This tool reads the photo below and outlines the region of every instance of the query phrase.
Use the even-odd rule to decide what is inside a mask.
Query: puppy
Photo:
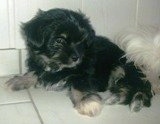
[[[28,51],[28,58],[27,63],[29,72],[33,72],[34,70],[34,74],[38,76],[38,82],[51,89],[51,87],[54,84],[60,81],[61,82],[65,81],[66,76],[67,76],[73,73],[72,71],[77,65],[81,63],[84,53],[88,48],[91,44],[92,40],[91,40],[94,35],[94,31],[87,18],[81,13],[77,13],[69,10],[59,9],[55,9],[44,12],[40,10],[34,18],[28,22],[23,24],[22,27],[22,33],[26,42],[27,47]]]
[[[33,19],[26,23],[22,27],[23,35],[25,39],[28,50],[28,57],[27,61],[28,65],[28,72],[23,76],[18,76],[11,79],[7,82],[8,87],[13,90],[18,90],[28,88],[33,85],[40,84],[44,86],[48,90],[61,90],[65,88],[68,88],[71,100],[73,104],[75,109],[80,113],[84,115],[90,116],[94,116],[98,115],[101,111],[104,104],[129,104],[132,111],[138,111],[144,106],[149,107],[152,96],[150,83],[143,80],[144,76],[140,71],[140,70],[136,68],[132,62],[126,64],[126,58],[123,58],[124,52],[118,47],[115,44],[111,43],[109,39],[100,36],[96,36],[94,31],[87,18],[81,13],[74,12],[70,10],[62,9],[53,9],[48,11],[39,11],[37,15]]]
[[[144,74],[147,75],[147,80],[151,81],[152,87],[155,93],[160,93],[160,29],[156,27],[146,26],[140,26],[136,29],[128,29],[119,33],[115,38],[115,43],[122,49],[126,52],[126,56],[129,62],[133,60],[135,64],[140,67]]]

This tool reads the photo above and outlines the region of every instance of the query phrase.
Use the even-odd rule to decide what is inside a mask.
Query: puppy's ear
[[[95,32],[96,31],[92,30],[90,32],[89,40],[88,38],[87,45],[88,47],[91,46],[91,45],[93,42],[95,36]]]
[[[47,22],[46,20],[41,17],[43,17],[43,13],[45,13],[41,10],[39,10],[36,16],[28,22],[26,23],[22,23],[21,27],[22,31],[22,35],[23,35],[27,43],[28,44],[38,48],[42,46],[44,43],[44,37],[43,32],[44,34],[44,28]]]

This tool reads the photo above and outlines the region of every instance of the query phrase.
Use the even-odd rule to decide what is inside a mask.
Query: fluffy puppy
[[[74,12],[69,10],[61,9],[55,9],[47,11],[40,11],[33,19],[26,23],[22,27],[23,33],[26,43],[28,50],[28,57],[27,61],[28,65],[28,72],[23,76],[19,76],[15,77],[7,82],[8,87],[13,90],[18,90],[28,88],[32,85],[40,84],[46,87],[47,90],[61,90],[66,87],[69,89],[70,94],[70,98],[73,103],[75,108],[79,113],[90,116],[95,116],[99,114],[104,104],[129,104],[132,111],[138,111],[144,106],[149,107],[152,96],[150,83],[145,81],[141,79],[145,76],[135,67],[133,63],[126,63],[126,58],[121,58],[124,54],[124,52],[106,38],[99,36],[95,36],[94,31],[87,18],[81,13]]]
[[[147,80],[148,80],[151,82],[153,89],[155,92],[156,93],[160,93],[160,29],[156,27],[148,27],[140,26],[136,29],[130,29],[123,31],[116,36],[115,39],[115,43],[122,49],[126,52],[126,56],[128,60],[128,62],[134,61],[134,63],[142,69],[143,73],[147,76]]]

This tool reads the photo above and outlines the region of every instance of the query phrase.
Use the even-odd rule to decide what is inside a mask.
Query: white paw
[[[143,101],[141,100],[137,100],[133,101],[130,105],[130,108],[131,112],[139,112],[143,107]]]
[[[131,102],[130,107],[131,112],[136,112],[140,111],[143,107],[143,94],[141,92],[137,92],[134,96]]]
[[[75,109],[81,114],[86,115],[91,117],[99,115],[103,107],[103,106],[99,98],[97,99],[98,98],[95,99],[91,97],[92,98],[87,98],[82,100],[82,102],[81,100],[79,104],[78,102],[76,106],[75,104]]]

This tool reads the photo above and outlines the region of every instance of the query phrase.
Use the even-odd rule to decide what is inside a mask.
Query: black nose
[[[78,56],[74,54],[73,56],[72,54],[72,59],[74,62],[78,60],[80,58]]]

